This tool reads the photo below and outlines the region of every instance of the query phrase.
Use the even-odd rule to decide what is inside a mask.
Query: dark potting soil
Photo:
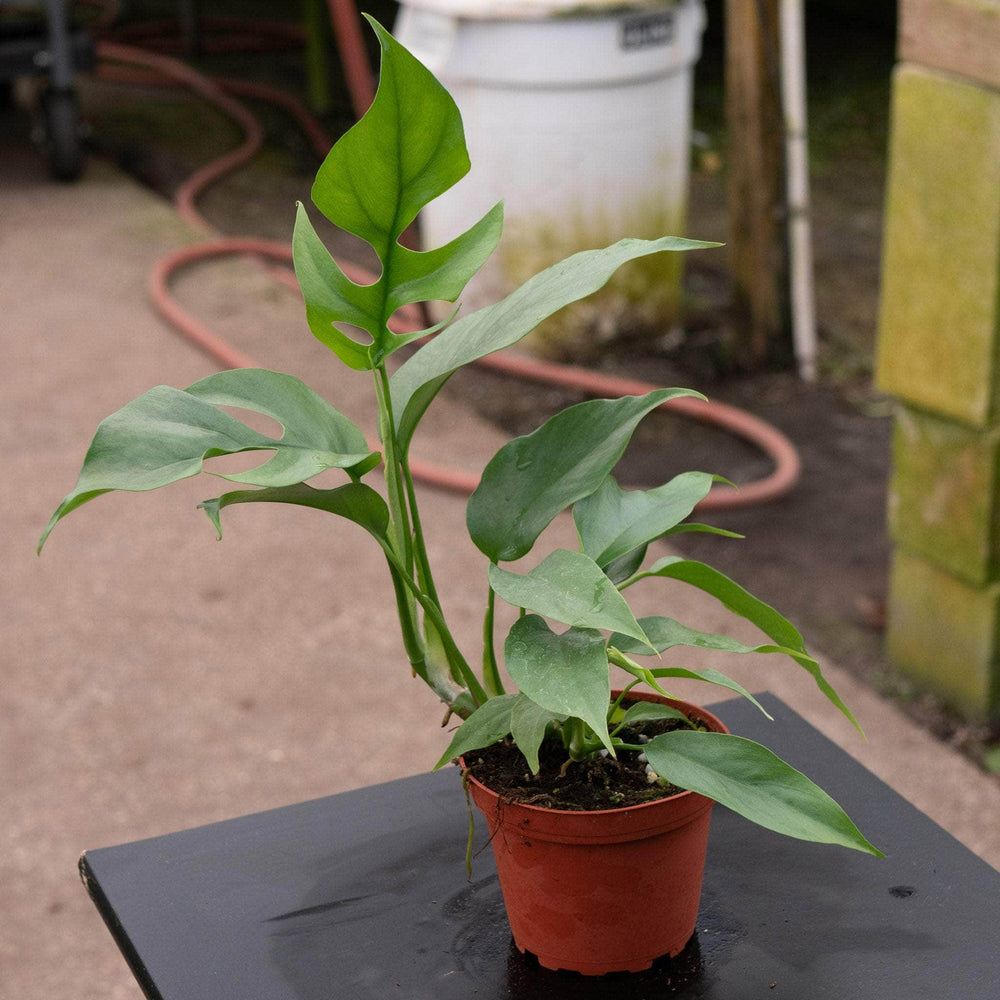
[[[598,756],[582,761],[567,761],[567,754],[558,736],[550,736],[543,743],[539,755],[540,769],[537,775],[531,774],[523,754],[509,738],[465,756],[466,771],[505,800],[554,809],[590,811],[638,805],[677,794],[684,790],[668,783],[650,782],[640,751],[618,749],[616,757]],[[618,735],[624,742],[635,744],[680,727],[684,724],[674,719],[642,721],[621,730]],[[697,728],[707,729],[700,720],[692,720]]]

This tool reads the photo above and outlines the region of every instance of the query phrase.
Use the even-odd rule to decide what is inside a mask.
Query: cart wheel
[[[74,181],[81,173],[83,162],[81,131],[75,94],[71,91],[60,91],[50,90],[44,95],[43,106],[45,121],[45,142],[51,175],[58,181]]]

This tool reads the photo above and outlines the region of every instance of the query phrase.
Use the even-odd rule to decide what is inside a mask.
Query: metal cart
[[[16,78],[27,76],[42,77],[48,79],[41,102],[44,131],[44,143],[51,173],[58,180],[73,180],[80,174],[83,162],[82,133],[74,84],[74,72],[91,70],[95,62],[93,44],[86,32],[72,25],[63,0],[44,0],[40,3],[27,0],[0,0],[0,87],[9,89]]]

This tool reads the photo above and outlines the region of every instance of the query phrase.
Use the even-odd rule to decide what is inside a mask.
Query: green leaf
[[[539,770],[539,750],[550,724],[556,721],[564,721],[567,715],[560,713],[555,713],[538,705],[524,694],[519,693],[511,714],[511,735],[524,756],[532,774],[537,774]]]
[[[644,701],[638,701],[631,705],[622,715],[620,720],[614,720],[621,726],[626,726],[635,722],[665,719],[677,719],[682,720],[690,726],[690,720],[682,711],[669,705]]]
[[[642,545],[632,551],[612,561],[603,569],[611,581],[617,585],[622,583],[630,578],[639,570],[646,555],[648,545]]]
[[[400,307],[418,301],[436,299],[453,301],[497,246],[502,230],[502,205],[498,204],[468,231],[444,247],[418,253],[399,244],[400,235],[427,203],[445,192],[468,172],[469,162],[460,114],[453,100],[431,73],[370,17],[382,50],[380,81],[374,101],[362,119],[337,142],[321,166],[312,189],[312,201],[331,222],[370,243],[382,266],[381,276],[367,287],[349,281],[330,256],[300,205],[293,244],[295,266],[312,332],[350,367],[361,370],[378,366],[390,353],[420,334],[394,335],[388,328],[389,317]],[[361,343],[334,324],[349,324],[368,332],[370,343]]]
[[[469,230],[446,245],[436,249],[420,252],[401,247],[394,253],[391,291],[388,298],[387,310],[390,315],[399,308],[415,302],[435,300],[456,301],[472,276],[479,270],[496,248],[502,235],[503,217],[503,203],[498,203]]]
[[[215,406],[239,407],[268,416],[282,424],[284,431],[275,448],[275,455],[265,463],[247,472],[219,475],[231,481],[260,486],[282,486],[304,481],[330,468],[350,469],[356,466],[369,464],[373,455],[360,428],[294,376],[261,369],[238,369],[216,373],[189,386],[186,391],[191,396]]]
[[[784,653],[809,672],[822,692],[863,735],[862,727],[824,676],[818,662],[807,652],[801,635],[796,628],[773,608],[761,601],[723,574],[703,563],[674,556],[669,556],[657,561],[649,570],[635,575],[628,584],[650,577],[663,577],[676,579],[695,587],[716,598],[729,610],[754,624],[773,640],[779,648],[757,647],[747,651]],[[711,640],[703,637],[704,643]],[[744,650],[730,649],[735,652]]]
[[[456,731],[448,747],[433,769],[436,770],[458,757],[493,744],[507,736],[511,729],[511,713],[518,696],[513,693],[490,698],[473,712]]]
[[[703,563],[678,556],[668,556],[656,561],[650,569],[639,574],[629,583],[652,577],[661,577],[677,579],[704,591],[717,599],[729,610],[751,621],[778,644],[805,653],[804,640],[796,628],[775,610],[758,599],[722,573]]]
[[[197,505],[204,510],[214,525],[220,540],[222,536],[220,515],[223,508],[234,504],[255,503],[282,503],[307,507],[332,513],[357,523],[382,542],[387,540],[389,513],[386,503],[376,491],[361,483],[350,483],[335,489],[319,490],[302,483],[287,487],[230,492]]]
[[[641,640],[644,634],[624,598],[592,559],[582,553],[559,549],[554,551],[526,575],[510,572],[491,563],[489,570],[489,582],[495,593],[511,605],[528,609],[546,617],[579,628],[616,630]]]
[[[603,568],[663,535],[691,514],[695,507],[709,492],[715,479],[711,474],[686,471],[656,489],[626,491],[621,489],[610,474],[595,492],[574,505],[573,515],[583,551]]]
[[[678,525],[664,533],[664,537],[682,533],[707,533],[729,538],[738,539],[742,539],[746,537],[742,534],[702,523],[687,522]]]
[[[836,844],[879,856],[884,856],[864,838],[843,810],[826,792],[763,746],[745,738],[710,732],[678,730],[655,737],[645,748],[649,764],[660,777],[674,784],[712,798],[748,819],[768,829],[806,841]]]
[[[663,677],[668,678],[673,677],[703,681],[732,691],[749,701],[769,719],[773,718],[754,696],[738,682],[723,673],[712,668],[702,668],[665,667],[650,669],[650,674],[655,678]]]
[[[250,451],[273,451],[273,457],[249,472],[216,475],[234,481],[269,487],[293,485],[330,468],[357,469],[373,456],[362,433],[351,421],[293,377],[255,368],[217,373],[183,390],[165,386],[155,387],[105,419],[98,427],[73,491],[60,504],[43,533],[39,550],[57,521],[84,503],[111,490],[148,491],[198,474],[207,458]],[[280,440],[257,432],[217,406],[233,406],[255,411],[282,422],[285,431]]]
[[[604,639],[600,632],[591,629],[571,628],[560,635],[552,632],[544,620],[536,615],[528,615],[516,621],[509,633],[504,648],[505,666],[521,692],[538,705],[554,713],[577,717],[590,726],[608,749],[612,749],[607,729],[606,717],[610,701],[610,679]]]
[[[517,438],[504,445],[487,465],[467,507],[467,526],[474,543],[493,562],[516,560],[528,552],[539,535],[558,513],[597,490],[622,454],[637,424],[644,416],[670,398],[697,393],[682,389],[658,389],[644,395],[586,401],[558,413],[529,435]]]
[[[307,323],[316,338],[335,353],[349,367],[356,370],[368,370],[371,366],[369,347],[382,332],[384,310],[381,291],[377,283],[365,286],[354,283],[344,274],[316,233],[303,205],[298,203],[293,238],[293,257],[295,272],[306,307]],[[370,339],[367,343],[360,342],[336,327],[336,323],[350,324],[367,332]]]
[[[449,189],[468,172],[470,166],[460,114],[452,98],[433,75],[382,27],[368,17],[381,46],[381,72],[376,97],[363,118],[339,139],[320,167],[312,191],[313,200],[331,222],[367,241],[385,263],[396,241],[424,205]]]
[[[641,618],[640,624],[657,654],[678,646],[687,646],[732,653],[780,653],[802,657],[802,652],[791,648],[771,645],[748,646],[726,635],[705,632],[690,628],[670,618],[661,616],[652,616]],[[612,636],[611,643],[623,652],[633,655],[648,655],[650,650],[626,635]]]
[[[419,350],[396,371],[391,380],[392,401],[401,447],[407,449],[421,417],[442,387],[456,370],[482,357],[515,344],[529,334],[538,324],[564,307],[599,290],[622,265],[634,259],[659,252],[688,250],[720,245],[669,237],[650,241],[626,239],[605,248],[579,252],[537,274],[501,301],[460,318]],[[684,391],[685,395],[701,396],[696,392]]]

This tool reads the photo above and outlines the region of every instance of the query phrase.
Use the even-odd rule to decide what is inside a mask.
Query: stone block
[[[921,686],[935,691],[950,704],[972,719],[1000,715],[1000,654],[997,647],[1000,630],[1000,587],[994,585],[982,588],[972,586],[897,546],[894,556],[891,577],[886,650],[889,661]]]
[[[893,445],[893,476],[889,490],[889,522],[893,541],[974,586],[984,586],[1000,579],[1000,431],[977,431],[964,425],[903,406],[897,411]]]
[[[882,276],[877,382],[883,391],[916,406],[984,428],[1000,420],[1000,220],[1000,93],[912,65],[901,65],[895,72],[893,87],[893,117]]]

